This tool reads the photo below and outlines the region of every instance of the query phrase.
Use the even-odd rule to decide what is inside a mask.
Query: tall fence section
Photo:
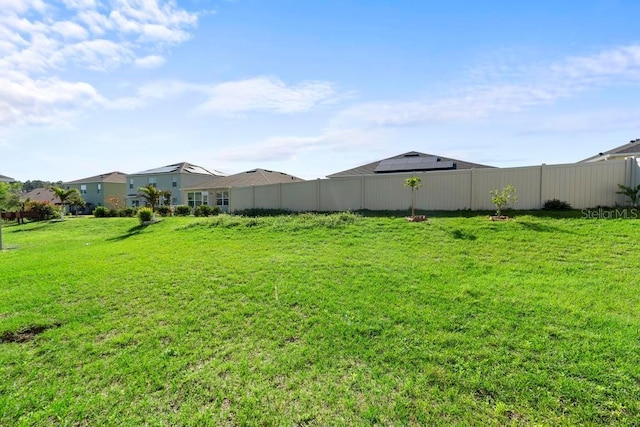
[[[490,210],[494,208],[490,198],[490,191],[511,184],[517,189],[518,201],[513,207],[517,209],[540,209],[546,200],[557,199],[571,203],[572,207],[580,209],[601,206],[625,205],[625,197],[617,194],[619,184],[631,186],[640,184],[640,159],[628,158],[598,162],[507,168],[490,168],[384,175],[371,175],[325,179],[310,181],[235,188],[230,189],[230,211],[234,211],[254,208],[302,211],[385,210],[407,210],[411,204],[411,189],[404,186],[405,179],[412,176],[420,176],[423,186],[417,191],[416,208],[423,210]]]

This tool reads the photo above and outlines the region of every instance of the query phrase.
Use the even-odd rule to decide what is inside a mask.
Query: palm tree
[[[411,187],[412,194],[412,198],[411,215],[412,217],[416,217],[415,216],[416,192],[422,185],[420,177],[413,176],[413,177],[405,179],[405,186]]]
[[[62,206],[61,215],[61,219],[64,220],[64,214],[66,205],[68,205],[70,200],[75,197],[73,193],[79,193],[79,191],[75,188],[68,189],[66,190],[62,188],[53,186],[49,188],[55,193],[55,194],[59,199]]]
[[[150,184],[143,187],[138,187],[138,196],[143,198],[148,205],[150,205],[151,209],[155,212],[156,208],[159,204],[161,199],[166,196],[172,194],[167,190],[160,190]]]

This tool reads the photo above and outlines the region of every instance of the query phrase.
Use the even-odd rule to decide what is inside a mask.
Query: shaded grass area
[[[259,424],[344,425],[382,424],[411,425],[600,424],[635,425],[640,416],[640,340],[637,221],[628,220],[587,220],[579,218],[548,218],[520,213],[513,221],[495,223],[480,215],[435,217],[418,224],[391,216],[365,217],[348,214],[245,218],[224,215],[212,218],[168,218],[150,227],[137,227],[135,218],[73,219],[60,223],[5,227],[5,240],[20,249],[0,254],[0,337],[43,327],[30,340],[0,342],[0,425],[99,423],[223,425]]]

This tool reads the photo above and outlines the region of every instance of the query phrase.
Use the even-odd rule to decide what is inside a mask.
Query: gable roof
[[[14,182],[16,181],[12,178],[7,176],[1,175],[0,176],[0,182]]]
[[[126,184],[126,174],[122,172],[115,171],[99,175],[67,182],[63,184],[72,184],[95,183],[119,183]]]
[[[58,198],[52,190],[45,188],[37,188],[25,193],[20,194],[20,200],[25,200],[36,201],[42,203],[47,203],[55,204],[60,202]]]
[[[392,157],[374,162],[336,173],[326,176],[330,178],[347,176],[370,175],[374,174],[412,172],[479,168],[491,168],[492,166],[468,162],[436,155],[412,151]]]
[[[605,152],[598,153],[598,154],[585,159],[580,161],[580,163],[585,162],[589,162],[601,160],[606,159],[610,157],[615,157],[640,156],[640,139],[635,139],[625,144]]]
[[[146,175],[169,174],[181,173],[194,174],[205,175],[220,176],[224,176],[223,172],[215,171],[211,172],[203,167],[191,164],[187,162],[181,162],[183,163],[178,163],[147,170],[141,171],[129,175]]]
[[[304,181],[297,177],[281,172],[262,169],[258,168],[228,176],[216,178],[189,188],[183,188],[183,190],[188,190],[214,188],[225,188],[240,187],[256,185],[264,185],[277,183],[294,182]]]

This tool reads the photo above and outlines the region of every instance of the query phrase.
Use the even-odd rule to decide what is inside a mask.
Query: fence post
[[[316,194],[317,210],[318,212],[322,211],[321,189],[321,181],[319,177],[317,180],[316,192],[318,193]]]
[[[362,210],[366,209],[366,196],[365,187],[366,189],[365,182],[365,178],[363,174],[360,179],[361,187],[360,207],[361,211]]]
[[[540,187],[539,192],[539,208],[543,208],[544,198],[543,194],[547,194],[544,190],[544,182],[545,184],[544,176],[546,168],[546,164],[542,163],[540,167],[540,179],[539,183]]]
[[[475,168],[471,168],[470,177],[470,209],[472,210],[476,210],[475,190],[474,186],[475,176]]]

